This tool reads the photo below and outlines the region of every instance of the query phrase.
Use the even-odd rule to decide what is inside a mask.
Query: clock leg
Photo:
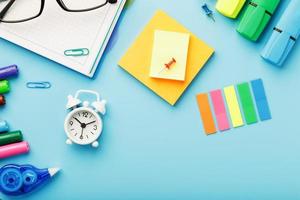
[[[97,148],[99,145],[98,141],[96,141],[92,143],[92,147]]]
[[[72,143],[73,142],[69,139],[67,139],[66,142],[66,144],[71,145]]]

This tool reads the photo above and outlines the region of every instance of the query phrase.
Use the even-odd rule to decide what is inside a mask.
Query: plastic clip
[[[51,83],[49,82],[27,82],[26,85],[27,88],[36,89],[47,89],[51,88]]]
[[[78,56],[85,56],[89,55],[89,49],[85,48],[80,48],[76,49],[73,49],[65,50],[64,53],[65,56],[73,56],[77,57]]]

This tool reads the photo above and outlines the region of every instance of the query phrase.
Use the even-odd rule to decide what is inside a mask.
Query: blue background
[[[62,172],[44,187],[23,199],[188,199],[273,199],[300,199],[299,170],[300,161],[299,128],[300,94],[296,89],[300,82],[299,76],[300,72],[299,64],[300,46],[296,46],[283,68],[276,68],[260,58],[259,54],[284,9],[289,1],[283,1],[267,29],[258,43],[253,43],[241,37],[235,30],[238,20],[231,20],[215,12],[216,23],[205,16],[201,9],[202,1],[196,0],[174,0],[170,1],[154,0],[136,0],[123,13],[108,49],[93,80],[83,76],[35,54],[3,40],[0,40],[0,66],[18,64],[20,71],[20,77],[11,80],[11,91],[7,96],[7,105],[0,110],[1,117],[9,122],[13,129],[21,129],[26,140],[30,142],[31,150],[29,154],[1,160],[0,164],[17,163],[29,163],[41,167],[57,166],[62,168]],[[175,107],[170,106],[116,65],[118,61],[157,9],[162,9],[176,19],[202,39],[215,48],[215,54],[184,94]],[[239,128],[209,136],[204,134],[199,112],[195,99],[197,93],[204,92],[256,78],[263,78],[273,118],[269,121]],[[64,119],[67,113],[65,109],[66,97],[81,88],[97,90],[109,102],[107,115],[104,119],[104,131],[100,141],[101,149],[95,150],[89,147],[69,146],[65,144],[66,136],[63,129]],[[26,81],[50,81],[54,86],[48,90],[30,90],[25,87]],[[208,5],[213,9],[215,1],[207,1]],[[9,197],[0,196],[3,200]]]

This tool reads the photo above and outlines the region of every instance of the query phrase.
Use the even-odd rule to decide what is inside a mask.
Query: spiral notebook
[[[108,4],[102,8],[87,12],[74,13],[65,11],[60,8],[56,1],[46,1],[45,8],[41,16],[33,20],[21,23],[13,24],[0,23],[0,37],[36,53],[83,74],[89,77],[93,76],[118,19],[126,1],[127,0],[118,0],[117,4]],[[89,54],[84,56],[66,56],[64,52],[70,49],[78,49],[81,48],[85,48],[89,50]]]

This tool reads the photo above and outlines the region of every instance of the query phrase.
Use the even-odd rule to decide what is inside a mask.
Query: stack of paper
[[[117,4],[108,4],[101,8],[92,11],[76,13],[72,12],[66,12],[58,5],[56,1],[46,1],[45,7],[41,16],[33,20],[21,23],[13,24],[0,23],[0,37],[5,39],[41,55],[81,73],[87,76],[92,77],[96,69],[113,30],[126,1],[127,0],[118,0]],[[89,49],[89,55],[77,57],[67,56],[64,55],[65,50],[83,48]]]

